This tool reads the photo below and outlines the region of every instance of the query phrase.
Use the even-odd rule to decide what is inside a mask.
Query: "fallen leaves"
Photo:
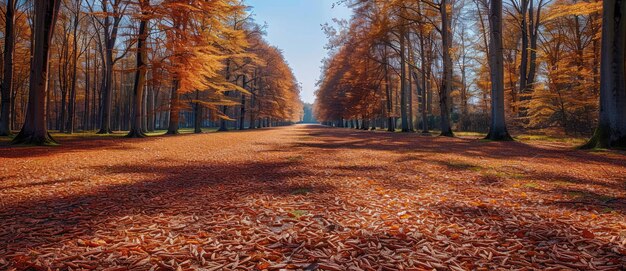
[[[621,270],[626,263],[626,219],[619,200],[625,196],[610,176],[624,176],[626,162],[611,158],[595,158],[573,151],[566,157],[554,150],[522,145],[475,144],[458,139],[418,138],[397,134],[357,133],[347,130],[297,126],[285,128],[250,132],[147,139],[128,143],[122,141],[72,142],[50,151],[18,154],[12,149],[6,150],[12,158],[0,160],[0,244],[0,269],[122,270],[442,270],[545,269]],[[604,212],[593,205],[560,205],[569,193],[612,206],[613,212]],[[482,169],[497,177],[498,182],[484,182]],[[313,135],[305,141],[299,141],[295,135]],[[564,185],[565,175],[577,180]],[[142,149],[159,150],[154,157]],[[520,180],[522,173],[530,180]]]
[[[594,233],[590,231],[585,229],[585,230],[582,231],[582,236],[585,238],[590,239],[594,239],[595,237]]]

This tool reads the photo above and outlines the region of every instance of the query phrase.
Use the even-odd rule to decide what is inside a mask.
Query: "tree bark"
[[[131,116],[130,130],[126,137],[137,138],[141,138],[146,136],[143,130],[143,125],[142,111],[144,107],[144,93],[146,82],[146,76],[148,67],[147,48],[146,40],[147,40],[148,33],[147,29],[148,19],[147,9],[149,5],[149,0],[141,0],[140,4],[142,12],[142,17],[140,21],[137,43],[136,65],[135,80],[133,87],[133,106]]]
[[[152,133],[155,129],[155,100],[154,87],[152,83],[151,86],[148,90],[147,99],[147,108],[146,112],[147,116],[147,131]]]
[[[72,64],[72,74],[70,90],[69,98],[68,111],[68,116],[66,128],[66,132],[70,134],[74,133],[74,126],[76,103],[76,84],[77,80],[78,52],[78,28],[79,24],[80,8],[81,0],[77,0],[76,3],[77,6],[73,24],[73,41]]]
[[[520,96],[524,95],[527,90],[527,82],[529,43],[527,16],[529,3],[532,0],[521,0],[520,13],[521,44],[521,53],[519,77],[519,87],[518,92]],[[525,116],[525,109],[521,108],[518,113],[520,117]],[[519,99],[522,100],[522,98]]]
[[[243,93],[241,93],[241,100],[240,115],[239,126],[239,130],[244,130],[245,128],[245,122],[246,102],[246,95]],[[247,79],[245,75],[243,75],[243,84],[242,82],[243,88],[247,89]]]
[[[600,78],[600,111],[599,122],[593,137],[582,148],[626,148],[626,70],[625,66],[626,48],[626,3],[622,0],[604,0],[603,5],[602,38],[601,45]]]
[[[13,144],[25,144],[44,145],[57,144],[48,133],[46,123],[46,96],[48,88],[49,53],[50,45],[57,19],[60,4],[60,0],[54,0],[42,1],[34,1],[34,11],[35,15],[34,22],[34,42],[31,65],[28,106],[26,114],[25,122],[20,132],[13,140]]]
[[[401,126],[402,132],[409,132],[408,114],[407,105],[407,88],[406,75],[407,71],[406,66],[406,32],[404,24],[404,20],[400,20],[400,31],[399,35],[400,55],[400,100],[401,122]]]
[[[388,58],[387,53],[385,48],[384,56],[385,60],[384,66],[385,80],[385,91],[386,97],[387,121],[388,125],[387,126],[387,131],[391,132],[395,132],[395,130],[394,119],[392,115],[393,113],[393,101],[392,92],[390,84],[390,78],[388,64]]]
[[[490,130],[486,138],[487,139],[501,141],[508,141],[512,140],[507,130],[505,118],[504,105],[504,79],[502,34],[502,0],[490,0],[490,13],[489,17],[490,27],[490,59],[491,63],[490,67],[492,84],[491,85],[492,100],[491,107],[491,121]]]
[[[447,4],[447,0],[442,0],[440,6],[441,20],[442,18],[441,27],[442,40],[443,70],[442,86],[439,91],[440,97],[440,109],[441,121],[440,119],[441,136],[453,137],[454,135],[451,128],[450,121],[450,108],[448,99],[451,92],[453,81],[453,77],[452,75],[453,71],[451,53],[451,45],[452,41],[451,32],[451,21],[448,17]]]
[[[87,130],[89,129],[90,117],[90,84],[91,86],[90,77],[90,43],[89,43],[85,46],[87,46],[85,60],[85,69],[84,73],[85,77],[85,94],[84,105],[83,126],[83,130]]]
[[[103,55],[104,61],[104,68],[102,81],[101,98],[101,110],[100,129],[97,134],[107,134],[112,133],[111,124],[112,91],[113,79],[113,70],[115,62],[113,54],[118,34],[119,24],[121,21],[121,14],[117,14],[119,6],[121,1],[114,2],[113,12],[114,16],[112,23],[110,16],[107,14],[104,19],[104,49],[105,51]],[[102,8],[104,13],[108,13],[108,0],[104,0],[102,3]]]
[[[202,124],[202,120],[201,107],[198,101],[200,97],[199,96],[199,92],[200,91],[196,90],[196,98],[195,96],[196,101],[194,104],[194,133],[202,133],[201,124]]]
[[[406,37],[407,45],[407,55],[409,58],[409,63],[412,65],[408,65],[407,70],[408,76],[407,81],[407,107],[408,127],[410,132],[415,132],[414,126],[413,109],[413,82],[412,78],[413,74],[413,69],[412,64],[415,63],[414,60],[412,50],[412,44],[410,39],[410,35],[407,31]]]
[[[179,104],[179,100],[178,87],[179,83],[176,79],[173,84],[171,92],[170,111],[169,122],[167,134],[175,135],[173,134],[179,134],[179,109],[180,111]]]
[[[227,122],[224,118],[220,118],[220,125],[218,130],[216,131],[225,132],[223,131],[228,131]],[[226,64],[225,70],[226,74],[226,80],[230,80],[230,60],[228,60]],[[222,107],[221,105],[221,110],[224,117],[228,115],[228,107],[224,105]],[[224,95],[229,98],[230,92],[230,91],[225,91]]]
[[[428,121],[428,113],[426,103],[427,105],[427,92],[426,90],[427,86],[427,82],[429,79],[426,72],[427,70],[426,66],[427,64],[425,48],[425,40],[423,28],[423,25],[420,24],[420,50],[421,72],[422,83],[421,96],[421,101],[420,108],[421,106],[422,128],[422,134],[429,134]],[[421,13],[421,4],[419,4],[420,11]]]
[[[5,17],[6,26],[5,33],[4,56],[4,75],[1,88],[0,121],[0,136],[6,136],[11,135],[10,123],[11,107],[11,93],[13,86],[13,60],[15,40],[14,28],[15,18],[15,14],[16,0],[7,0],[7,3]]]

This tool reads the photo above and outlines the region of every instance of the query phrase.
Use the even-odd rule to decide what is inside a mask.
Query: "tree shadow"
[[[327,128],[316,126],[310,126],[308,134],[316,137],[318,142],[298,142],[295,146],[324,149],[358,149],[382,151],[394,151],[407,154],[418,153],[450,153],[471,158],[476,158],[480,156],[487,158],[501,159],[540,158],[556,158],[576,162],[582,161],[600,164],[618,164],[626,166],[626,161],[619,152],[613,152],[617,157],[612,157],[605,155],[600,155],[580,150],[561,148],[556,148],[552,146],[532,145],[520,142],[494,142],[474,139],[462,138],[428,137],[420,137],[415,134],[397,133],[374,133],[365,131],[357,133],[348,129]]]
[[[5,179],[9,179],[12,177],[9,177],[5,178],[0,178],[0,191],[12,189],[30,188],[34,186],[39,186],[54,185],[70,183],[79,181],[83,180],[79,178],[67,178],[56,180],[45,181],[35,182],[31,182],[24,184],[6,185],[6,186],[2,184],[2,180]]]
[[[210,220],[214,213],[213,208],[227,206],[236,202],[265,195],[281,197],[294,196],[293,191],[300,188],[290,180],[308,175],[307,171],[296,167],[296,162],[259,162],[240,164],[216,163],[187,163],[180,165],[173,160],[169,164],[157,165],[121,165],[93,168],[100,174],[114,178],[119,174],[131,173],[149,177],[141,181],[129,182],[123,180],[117,184],[96,188],[89,192],[64,196],[44,198],[0,206],[0,254],[10,255],[20,252],[26,252],[29,248],[42,246],[49,247],[59,247],[68,242],[74,242],[79,239],[88,240],[104,232],[116,231],[123,223],[116,226],[110,226],[121,217],[132,216],[148,216],[157,217],[161,214],[178,215],[192,215]],[[311,183],[309,189],[318,193],[332,193],[334,186]],[[51,183],[36,183],[31,185],[43,185]],[[68,182],[73,180],[63,180],[60,182]]]
[[[533,209],[521,210],[500,206],[484,205],[474,206],[458,203],[444,203],[427,208],[442,218],[432,222],[443,228],[451,226],[458,236],[452,237],[457,246],[464,244],[471,244],[477,248],[475,255],[453,255],[473,262],[473,270],[478,267],[503,268],[505,262],[512,260],[513,266],[543,269],[553,267],[562,268],[585,269],[589,268],[588,262],[594,262],[595,266],[603,265],[617,270],[626,266],[626,258],[619,252],[622,248],[617,242],[607,241],[611,238],[599,238],[593,234],[594,229],[568,222],[571,219],[562,213],[552,214],[548,217],[531,213]],[[615,228],[610,234],[617,236],[621,233]],[[442,235],[452,236],[451,232],[439,231]],[[494,257],[486,257],[489,253]]]
[[[78,152],[104,149],[111,150],[126,150],[133,149],[132,143],[140,141],[154,141],[158,137],[150,137],[138,139],[127,139],[123,137],[110,137],[106,138],[96,137],[88,138],[58,140],[61,145],[57,146],[46,147],[36,146],[15,146],[8,144],[0,145],[0,158],[26,158],[47,156],[64,153],[73,153]]]
[[[62,137],[55,139],[61,144],[58,146],[47,147],[35,146],[19,146],[11,145],[10,142],[0,142],[0,158],[23,158],[47,156],[64,153],[71,153],[85,151],[106,149],[107,150],[127,150],[135,148],[133,144],[144,142],[154,142],[169,137],[195,137],[205,135],[219,136],[224,132],[211,132],[198,134],[191,133],[172,135],[166,135],[150,136],[142,138],[128,138],[121,136],[94,136],[74,137],[68,138]],[[226,132],[230,134],[235,133],[270,132],[279,129],[283,129],[286,127],[268,127],[268,128],[249,130],[235,130]]]

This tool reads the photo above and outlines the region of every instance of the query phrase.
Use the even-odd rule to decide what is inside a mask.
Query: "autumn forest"
[[[626,3],[618,0],[37,0],[0,0],[0,270],[23,271],[72,270],[234,270],[373,270],[626,270]]]

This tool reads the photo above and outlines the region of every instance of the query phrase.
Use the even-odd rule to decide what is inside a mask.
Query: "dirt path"
[[[54,148],[0,148],[0,270],[94,269],[101,270],[248,270],[258,269],[389,270],[491,270],[495,268],[622,270],[626,267],[626,158],[615,153],[591,153],[550,146],[486,142],[478,140],[452,139],[326,128],[319,126],[293,126],[265,130],[139,139],[98,139],[73,141]]]

